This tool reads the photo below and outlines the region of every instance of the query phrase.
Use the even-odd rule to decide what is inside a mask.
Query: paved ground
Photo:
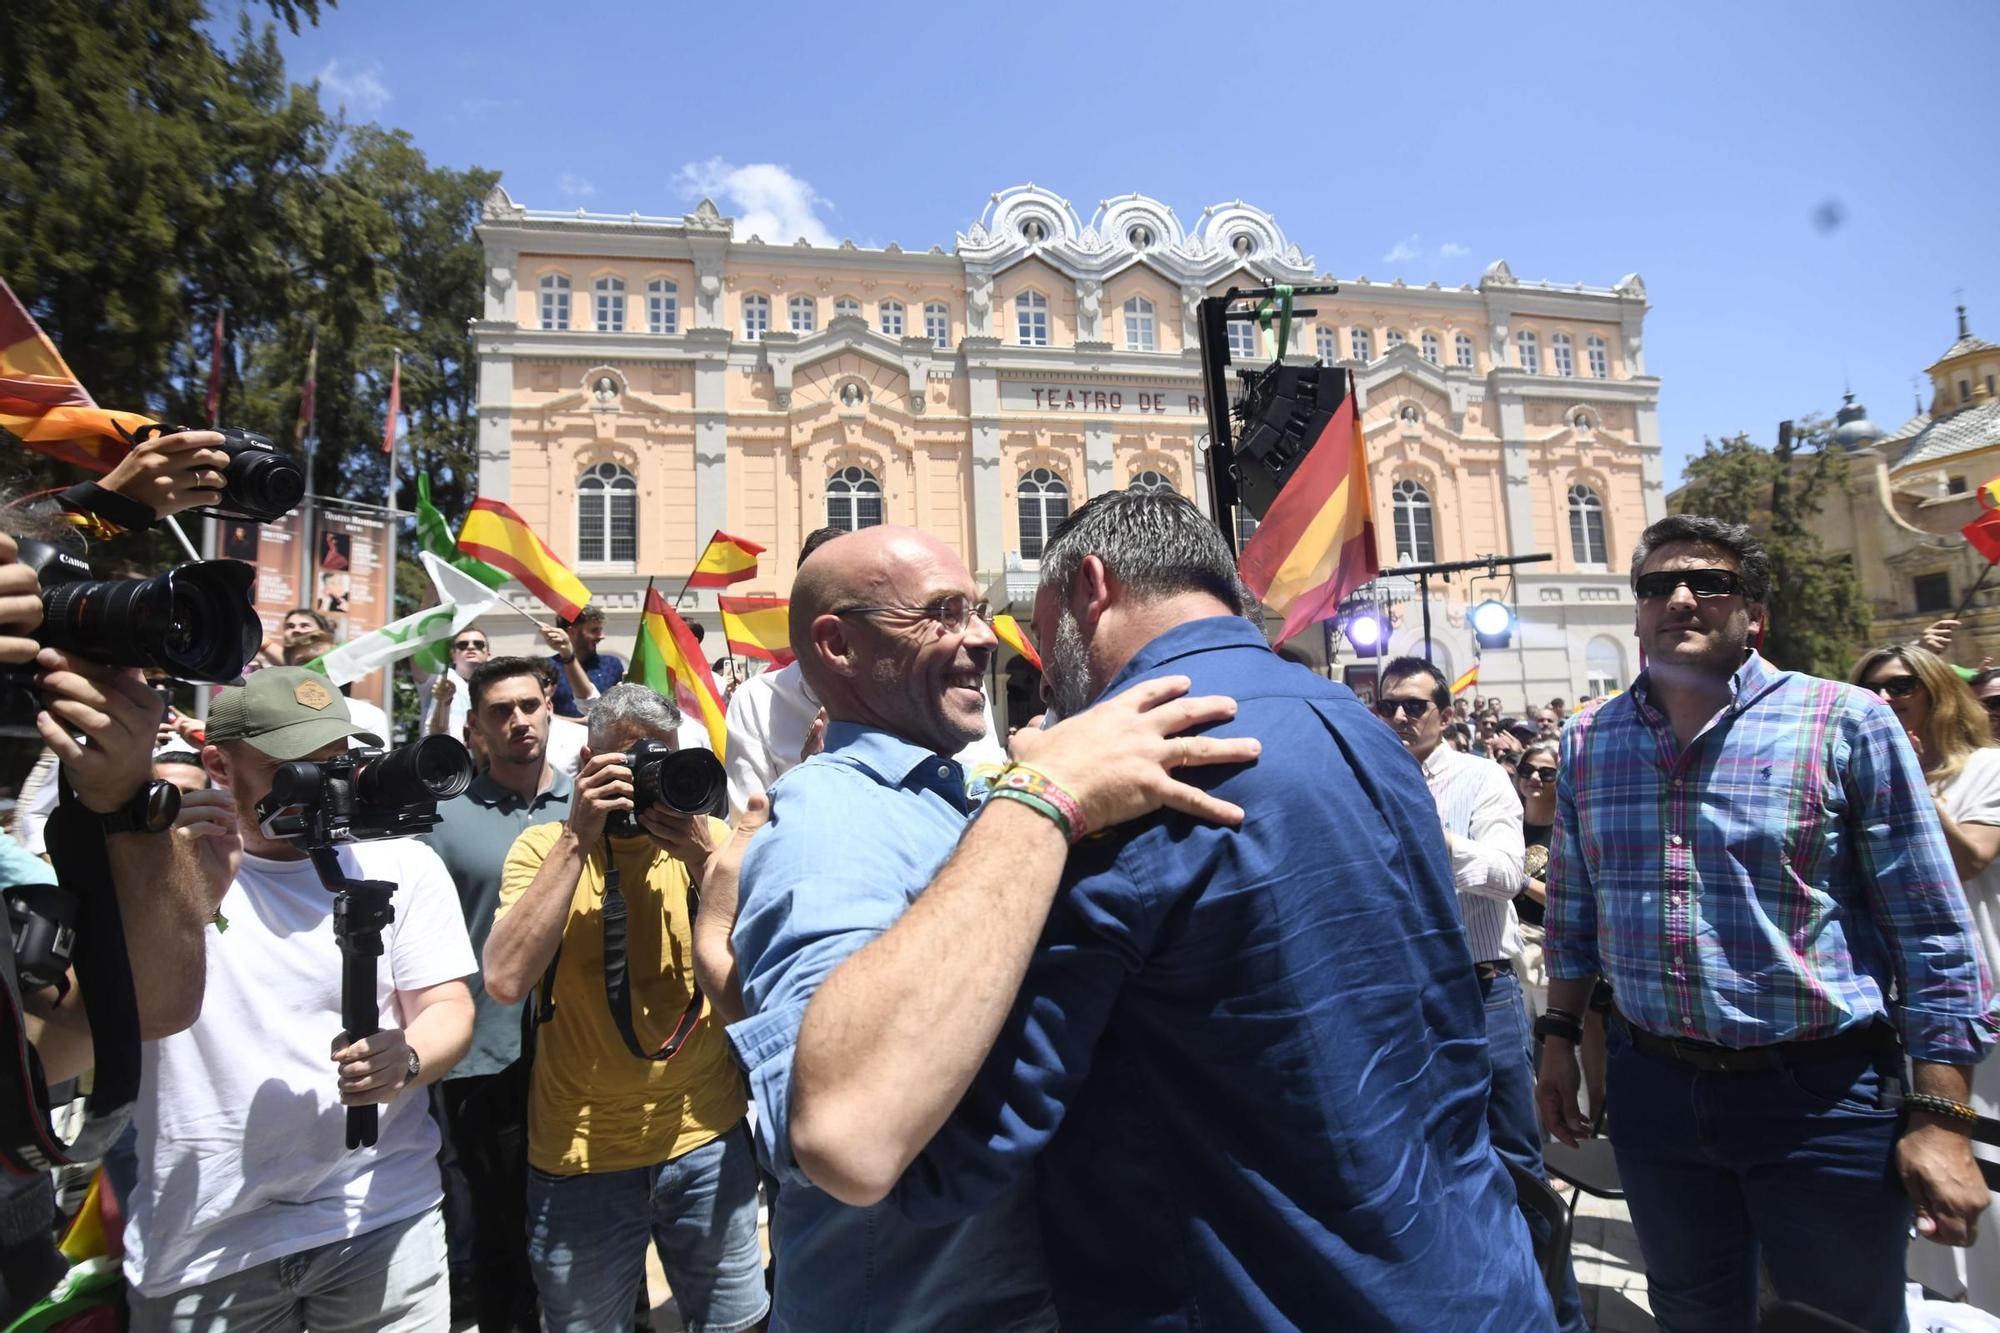
[[[1571,1255],[1586,1321],[1597,1333],[1653,1333],[1654,1328],[1637,1241],[1624,1203],[1585,1196],[1576,1213]]]

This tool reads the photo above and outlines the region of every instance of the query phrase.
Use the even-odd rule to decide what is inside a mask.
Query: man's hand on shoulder
[[[1175,777],[1176,769],[1254,762],[1262,750],[1257,739],[1185,735],[1196,729],[1234,718],[1237,702],[1225,696],[1185,697],[1192,680],[1182,675],[1145,681],[1046,730],[1018,732],[1011,741],[1015,759],[1039,770],[1079,802],[1089,831],[1100,830],[1167,807],[1219,825],[1236,826],[1245,818],[1243,810]]]

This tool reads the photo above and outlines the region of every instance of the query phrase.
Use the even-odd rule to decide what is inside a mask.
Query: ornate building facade
[[[488,265],[484,316],[472,328],[479,368],[480,493],[507,501],[574,566],[607,611],[613,639],[629,634],[648,574],[676,587],[714,529],[764,545],[759,579],[736,591],[785,595],[801,538],[823,524],[911,523],[953,544],[999,604],[1025,602],[1043,541],[1068,510],[1107,488],[1170,487],[1207,509],[1206,418],[1196,333],[1197,302],[1231,287],[1327,280],[1270,215],[1239,201],[1208,208],[1189,226],[1164,204],[1137,194],[1103,201],[1088,219],[1057,194],[1031,184],[999,191],[948,252],[744,236],[708,202],[679,219],[525,210],[496,187],[478,229]],[[1664,511],[1655,379],[1643,362],[1644,285],[1635,274],[1610,287],[1521,281],[1496,261],[1474,287],[1347,279],[1295,326],[1291,355],[1350,365],[1357,374],[1384,565],[1545,551],[1555,558],[1500,577],[1433,585],[1432,654],[1454,676],[1474,661],[1467,606],[1496,594],[1518,606],[1519,627],[1509,648],[1485,650],[1481,686],[1517,703],[1623,686],[1636,669],[1624,562],[1640,529]],[[1389,651],[1422,651],[1422,619],[1407,587],[1381,589],[1395,616]],[[1274,332],[1236,325],[1238,361],[1275,356]],[[695,614],[714,626],[707,594]]]

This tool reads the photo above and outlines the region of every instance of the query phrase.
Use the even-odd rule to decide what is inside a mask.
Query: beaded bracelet
[[[1044,799],[1025,790],[1009,787],[995,787],[989,794],[989,799],[1005,799],[1025,805],[1047,818],[1057,826],[1068,843],[1075,842],[1073,827],[1065,815],[1058,807]]]
[[[1968,1122],[1976,1122],[1979,1118],[1978,1112],[1971,1106],[1937,1094],[1921,1093],[1909,1093],[1904,1096],[1904,1105],[1911,1110],[1918,1110]]]
[[[1071,843],[1081,840],[1088,833],[1087,823],[1080,804],[1074,797],[1040,770],[1029,765],[1016,762],[1010,764],[994,781],[995,792],[1003,788],[1027,792],[1049,803],[1062,813],[1069,829]]]

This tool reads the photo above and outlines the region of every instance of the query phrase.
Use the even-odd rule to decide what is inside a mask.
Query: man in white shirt
[[[261,832],[255,810],[281,763],[337,757],[354,737],[377,744],[350,720],[345,700],[316,673],[287,666],[260,671],[215,697],[201,759],[214,783],[232,795],[241,859],[207,941],[207,991],[199,1020],[185,1032],[146,1044],[137,1122],[139,1170],[125,1241],[133,1329],[182,1331],[260,1328],[446,1331],[450,1316],[435,1127],[421,1091],[461,1058],[470,1040],[474,1009],[464,980],[476,968],[452,883],[436,853],[409,838],[344,845],[337,854],[349,878],[390,880],[397,888],[376,971],[381,1033],[350,1043],[341,1030],[342,957],[333,932],[333,900],[303,850]],[[346,1107],[380,1106],[377,1144],[351,1151],[344,1146]]]
[[[492,657],[485,630],[469,625],[451,638],[449,668],[420,683],[420,693],[427,698],[422,734],[440,734],[463,739],[470,712],[468,684],[475,668]]]
[[[1374,707],[1420,764],[1442,821],[1471,958],[1485,1004],[1492,1078],[1487,1107],[1488,1134],[1500,1154],[1543,1176],[1540,1128],[1534,1101],[1534,1062],[1524,994],[1512,959],[1522,951],[1514,898],[1523,886],[1525,851],[1522,806],[1508,767],[1442,743],[1444,723],[1452,708],[1449,681],[1435,665],[1421,658],[1400,656],[1383,666]],[[1566,1270],[1556,1303],[1559,1328],[1578,1333],[1585,1329],[1573,1276]],[[1547,1226],[1531,1213],[1530,1228]]]

